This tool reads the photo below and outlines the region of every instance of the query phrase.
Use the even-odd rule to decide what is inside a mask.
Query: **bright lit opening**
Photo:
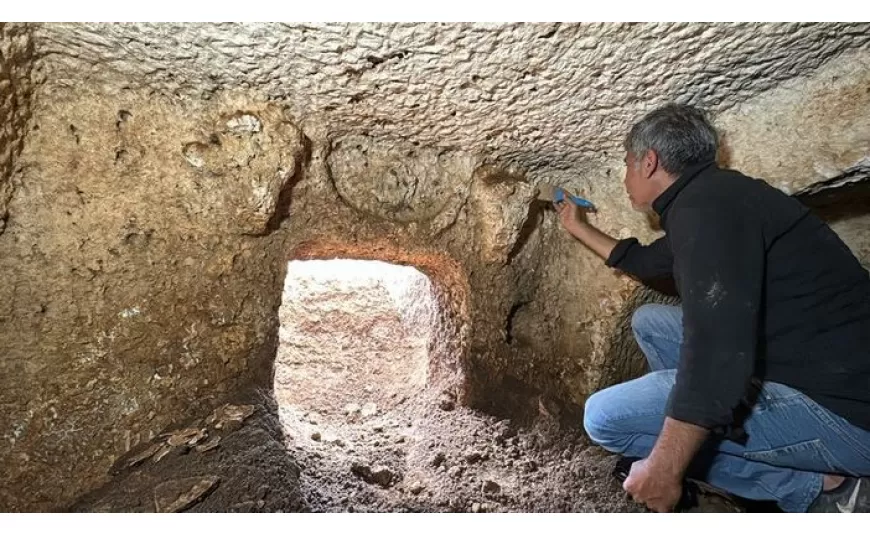
[[[426,386],[429,364],[429,351],[438,304],[429,278],[415,268],[374,261],[336,259],[289,262],[279,315],[280,327],[274,377],[274,394],[283,412],[307,413],[316,412],[324,416],[344,415],[355,406],[387,410],[411,397]]]

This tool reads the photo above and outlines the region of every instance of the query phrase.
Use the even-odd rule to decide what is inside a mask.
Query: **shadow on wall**
[[[870,179],[865,178],[840,186],[822,190],[816,193],[799,193],[794,196],[829,224],[845,221],[870,215]],[[839,178],[831,181],[842,180]]]
[[[805,193],[794,196],[807,206],[833,229],[846,244],[864,267],[870,269],[870,179],[858,175],[838,177],[830,182],[841,183],[845,180],[856,180],[839,186],[821,190],[814,193]],[[865,167],[862,172],[870,174],[870,170]]]

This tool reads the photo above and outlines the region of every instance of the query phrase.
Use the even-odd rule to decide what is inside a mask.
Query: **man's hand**
[[[682,482],[681,478],[668,470],[658,466],[648,458],[634,462],[627,477],[622,486],[636,501],[645,505],[652,510],[658,512],[671,512],[679,501],[682,493]]]
[[[561,224],[573,235],[577,235],[577,230],[580,225],[581,217],[583,217],[581,210],[577,205],[568,200],[553,204],[558,214]]]
[[[671,512],[678,502],[682,493],[682,479],[690,463],[710,432],[706,428],[666,417],[662,430],[650,455],[645,459],[634,463],[622,487],[637,501],[658,512]]]
[[[607,260],[617,243],[615,239],[593,227],[585,218],[583,211],[571,201],[568,200],[553,204],[561,223],[571,235],[582,242],[589,248],[602,258]]]

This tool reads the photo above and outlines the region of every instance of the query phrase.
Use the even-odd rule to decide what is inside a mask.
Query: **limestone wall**
[[[0,233],[4,231],[7,214],[7,205],[16,186],[16,159],[22,147],[30,114],[30,101],[32,94],[31,74],[33,49],[32,28],[28,25],[12,23],[0,23]]]

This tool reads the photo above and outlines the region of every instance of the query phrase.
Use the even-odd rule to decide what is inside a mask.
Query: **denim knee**
[[[631,320],[631,328],[636,338],[645,332],[655,329],[656,322],[660,320],[661,315],[666,306],[657,304],[644,304],[636,309],[633,314]]]
[[[630,447],[638,453],[638,436],[657,436],[661,430],[668,398],[675,382],[676,370],[671,369],[652,372],[634,380],[607,388],[594,394],[587,399],[584,412],[584,428],[591,440],[611,452],[622,454]]]
[[[584,428],[586,433],[592,441],[606,449],[614,452],[618,452],[616,442],[619,438],[618,434],[610,423],[614,410],[612,400],[608,400],[610,387],[592,395],[587,399],[584,409]]]

